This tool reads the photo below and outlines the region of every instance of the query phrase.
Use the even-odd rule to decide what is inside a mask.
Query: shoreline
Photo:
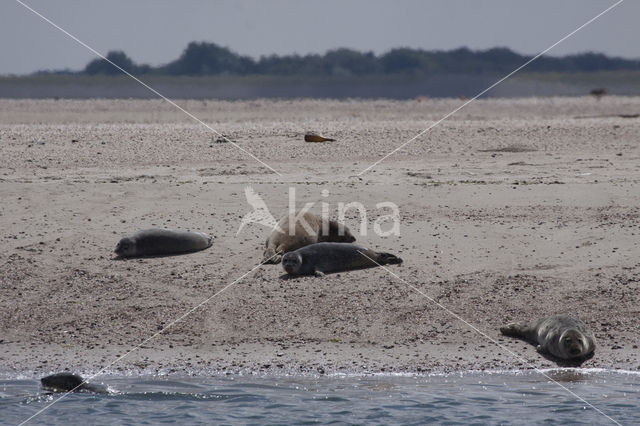
[[[347,99],[414,99],[427,96],[433,99],[464,97],[470,98],[503,77],[503,73],[489,72],[479,74],[451,73],[422,76],[401,74],[391,75],[339,76],[219,75],[197,76],[140,75],[141,79],[171,99],[226,100],[250,102],[254,99]],[[156,95],[126,75],[81,75],[44,74],[40,75],[13,76],[0,75],[0,97],[18,99],[52,99],[155,99]],[[639,95],[637,82],[640,77],[640,72],[631,70],[579,72],[519,72],[484,95],[499,98],[514,98],[537,96],[588,96],[593,88],[606,87],[609,95]]]
[[[207,369],[183,371],[162,370],[158,371],[141,370],[111,371],[100,372],[92,370],[84,370],[70,371],[83,377],[87,382],[106,385],[113,389],[107,382],[114,380],[142,379],[151,380],[181,380],[196,381],[200,379],[215,379],[239,381],[244,380],[315,380],[313,381],[344,379],[416,379],[414,380],[445,378],[508,376],[515,377],[523,376],[530,377],[538,377],[543,381],[572,382],[586,380],[591,376],[613,376],[640,378],[640,372],[635,370],[598,368],[562,367],[556,366],[549,368],[506,369],[403,372],[338,371],[325,373],[292,371],[287,370],[269,371],[240,370],[226,371]],[[39,380],[46,375],[63,372],[58,370],[53,370],[36,374],[32,372],[20,372],[0,371],[0,381],[27,380]]]

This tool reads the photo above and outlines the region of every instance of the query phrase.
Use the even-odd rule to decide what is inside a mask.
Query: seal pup
[[[507,336],[520,337],[537,344],[537,352],[542,353],[548,353],[559,359],[568,360],[587,359],[595,351],[595,338],[592,332],[584,322],[568,315],[554,315],[548,317],[544,317],[529,323],[513,323],[500,328],[501,333]]]
[[[81,376],[68,372],[54,374],[41,378],[41,384],[44,389],[56,392],[86,392],[101,393],[105,394],[109,392],[106,386],[88,383]]]
[[[339,242],[350,243],[357,240],[346,226],[336,221],[326,219],[314,214],[306,212],[301,216],[296,213],[284,216],[279,222],[266,241],[263,259],[263,264],[278,264],[285,253],[293,251],[308,245],[320,242]],[[293,234],[290,233],[290,226],[293,221]]]
[[[402,259],[390,253],[378,252],[356,245],[348,243],[330,243],[324,242],[309,245],[285,254],[282,258],[282,266],[289,275],[311,275],[322,276],[329,273],[369,268],[381,265],[402,263]]]
[[[314,132],[307,132],[304,137],[305,142],[330,142],[335,141],[335,139],[329,138],[324,137]]]
[[[175,254],[191,252],[202,250],[212,246],[212,238],[206,234],[201,232],[197,232],[152,228],[138,231],[130,236],[122,238],[117,244],[114,252],[121,257],[134,257]]]

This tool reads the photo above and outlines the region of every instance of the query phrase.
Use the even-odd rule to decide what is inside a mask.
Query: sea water
[[[114,392],[107,395],[83,393],[65,394],[48,394],[40,388],[39,381],[34,379],[0,379],[0,422],[4,424],[19,424],[28,420],[28,424],[64,425],[115,424],[342,424],[422,424],[426,423],[469,424],[640,424],[640,376],[639,372],[590,369],[554,369],[545,371],[475,372],[423,375],[381,375],[257,376],[247,375],[183,377],[179,376],[140,376],[130,377],[106,375],[92,381],[106,383]]]

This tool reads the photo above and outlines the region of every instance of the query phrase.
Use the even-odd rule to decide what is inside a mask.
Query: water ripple
[[[186,378],[105,377],[101,379],[119,392],[110,395],[70,394],[35,419],[34,424],[147,424],[170,423],[208,424],[215,423],[272,424],[385,424],[394,423],[413,424],[436,423],[459,424],[542,423],[555,424],[604,424],[607,419],[545,377],[535,373],[492,372],[487,374],[478,373],[405,377],[401,376],[335,377],[312,378],[298,377],[238,377],[232,378],[190,377]],[[566,380],[562,384],[623,424],[640,424],[640,411],[637,404],[640,391],[640,375],[626,373],[616,374],[601,371],[581,372],[553,370]],[[0,380],[0,411],[3,423],[19,423],[59,397],[41,392],[37,380]]]

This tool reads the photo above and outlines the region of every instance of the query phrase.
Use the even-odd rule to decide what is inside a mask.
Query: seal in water
[[[335,139],[329,138],[324,137],[314,132],[307,132],[304,137],[305,142],[330,142],[335,141]]]
[[[403,259],[388,253],[378,252],[356,245],[348,243],[316,243],[285,254],[282,259],[282,266],[289,275],[311,275],[322,276],[327,273],[339,272],[373,267],[388,264],[401,264]]]
[[[536,320],[529,323],[513,323],[499,329],[503,335],[521,337],[537,344],[537,351],[541,353],[548,353],[560,359],[569,360],[587,359],[595,350],[595,338],[592,332],[584,322],[568,315],[554,315]]]
[[[285,216],[281,219],[266,241],[266,247],[263,257],[263,263],[276,264],[280,263],[282,255],[308,245],[320,242],[339,242],[350,243],[356,240],[347,227],[339,222],[327,219],[325,220],[321,217],[308,212],[301,215],[296,213]],[[293,222],[293,234],[290,227]]]
[[[105,393],[109,393],[109,392],[106,386],[88,383],[84,380],[81,376],[67,372],[60,373],[51,375],[41,378],[42,387],[48,390],[56,392],[84,392]]]
[[[138,231],[128,237],[123,238],[116,244],[115,253],[121,257],[133,257],[174,254],[193,252],[205,249],[211,246],[212,242],[212,238],[206,234],[201,232],[197,232],[152,228]]]

